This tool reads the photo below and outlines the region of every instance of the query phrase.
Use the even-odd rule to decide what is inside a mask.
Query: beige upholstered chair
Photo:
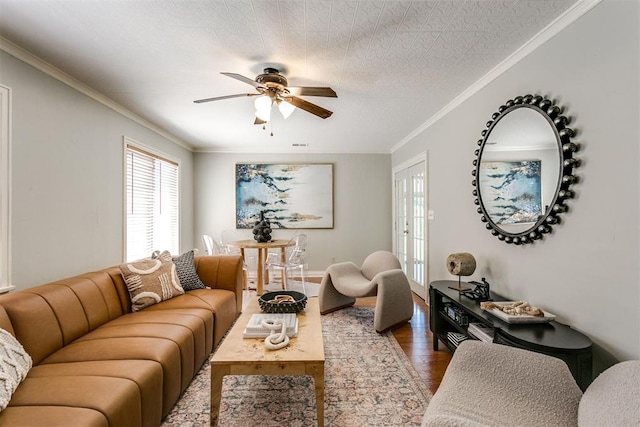
[[[422,427],[512,426],[527,427],[550,426],[593,427],[616,426],[640,426],[640,361],[627,361],[616,364],[605,371],[582,393],[564,361],[550,356],[504,345],[468,340],[461,343],[454,354],[437,391],[429,403],[423,419]]]
[[[358,297],[377,296],[374,320],[374,327],[377,332],[382,332],[411,319],[413,312],[413,303],[412,294],[407,277],[401,269],[401,265],[395,255],[387,251],[378,251],[369,255],[359,269],[353,262],[344,262],[329,266],[322,280],[319,291],[319,298],[320,312],[324,314],[353,305]]]

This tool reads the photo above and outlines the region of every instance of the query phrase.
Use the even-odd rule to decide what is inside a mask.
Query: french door
[[[417,162],[394,170],[394,222],[394,244],[395,252],[410,282],[412,291],[422,298],[426,300],[425,284],[427,279],[426,262],[427,258],[426,231],[426,160],[422,158]]]

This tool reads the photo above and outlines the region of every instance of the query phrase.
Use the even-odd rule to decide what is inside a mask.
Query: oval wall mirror
[[[473,190],[478,212],[487,229],[501,241],[518,245],[532,243],[551,231],[553,225],[560,221],[560,214],[567,211],[566,201],[575,195],[570,188],[578,179],[572,172],[581,163],[574,155],[579,146],[571,140],[575,133],[568,126],[569,120],[561,108],[548,99],[538,95],[526,95],[517,97],[502,105],[487,124],[478,143],[480,148],[475,151]]]

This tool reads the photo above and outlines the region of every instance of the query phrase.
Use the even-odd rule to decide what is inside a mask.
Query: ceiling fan
[[[202,103],[246,96],[258,96],[255,103],[256,109],[256,115],[255,124],[263,124],[269,121],[271,106],[276,104],[285,118],[289,116],[296,107],[325,119],[331,116],[333,112],[298,97],[299,96],[308,96],[337,97],[335,91],[328,87],[315,87],[289,86],[286,78],[275,68],[264,68],[263,73],[259,75],[253,80],[239,74],[226,72],[220,73],[253,86],[258,92],[222,96],[195,100],[194,103]]]

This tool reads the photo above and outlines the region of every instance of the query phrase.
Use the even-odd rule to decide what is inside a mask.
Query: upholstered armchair
[[[329,266],[323,277],[319,291],[319,298],[320,312],[324,314],[353,305],[358,297],[377,296],[374,319],[374,327],[377,332],[383,332],[411,319],[413,312],[413,303],[412,294],[408,280],[401,268],[399,261],[390,251],[377,251],[367,256],[360,269],[352,262],[337,263]]]
[[[429,403],[423,419],[422,427],[495,427],[508,426],[531,427],[546,426],[569,427],[640,426],[640,360],[627,361],[616,364],[606,370],[582,393],[565,362],[558,358],[518,348],[466,339],[461,343],[454,354],[437,391]]]

